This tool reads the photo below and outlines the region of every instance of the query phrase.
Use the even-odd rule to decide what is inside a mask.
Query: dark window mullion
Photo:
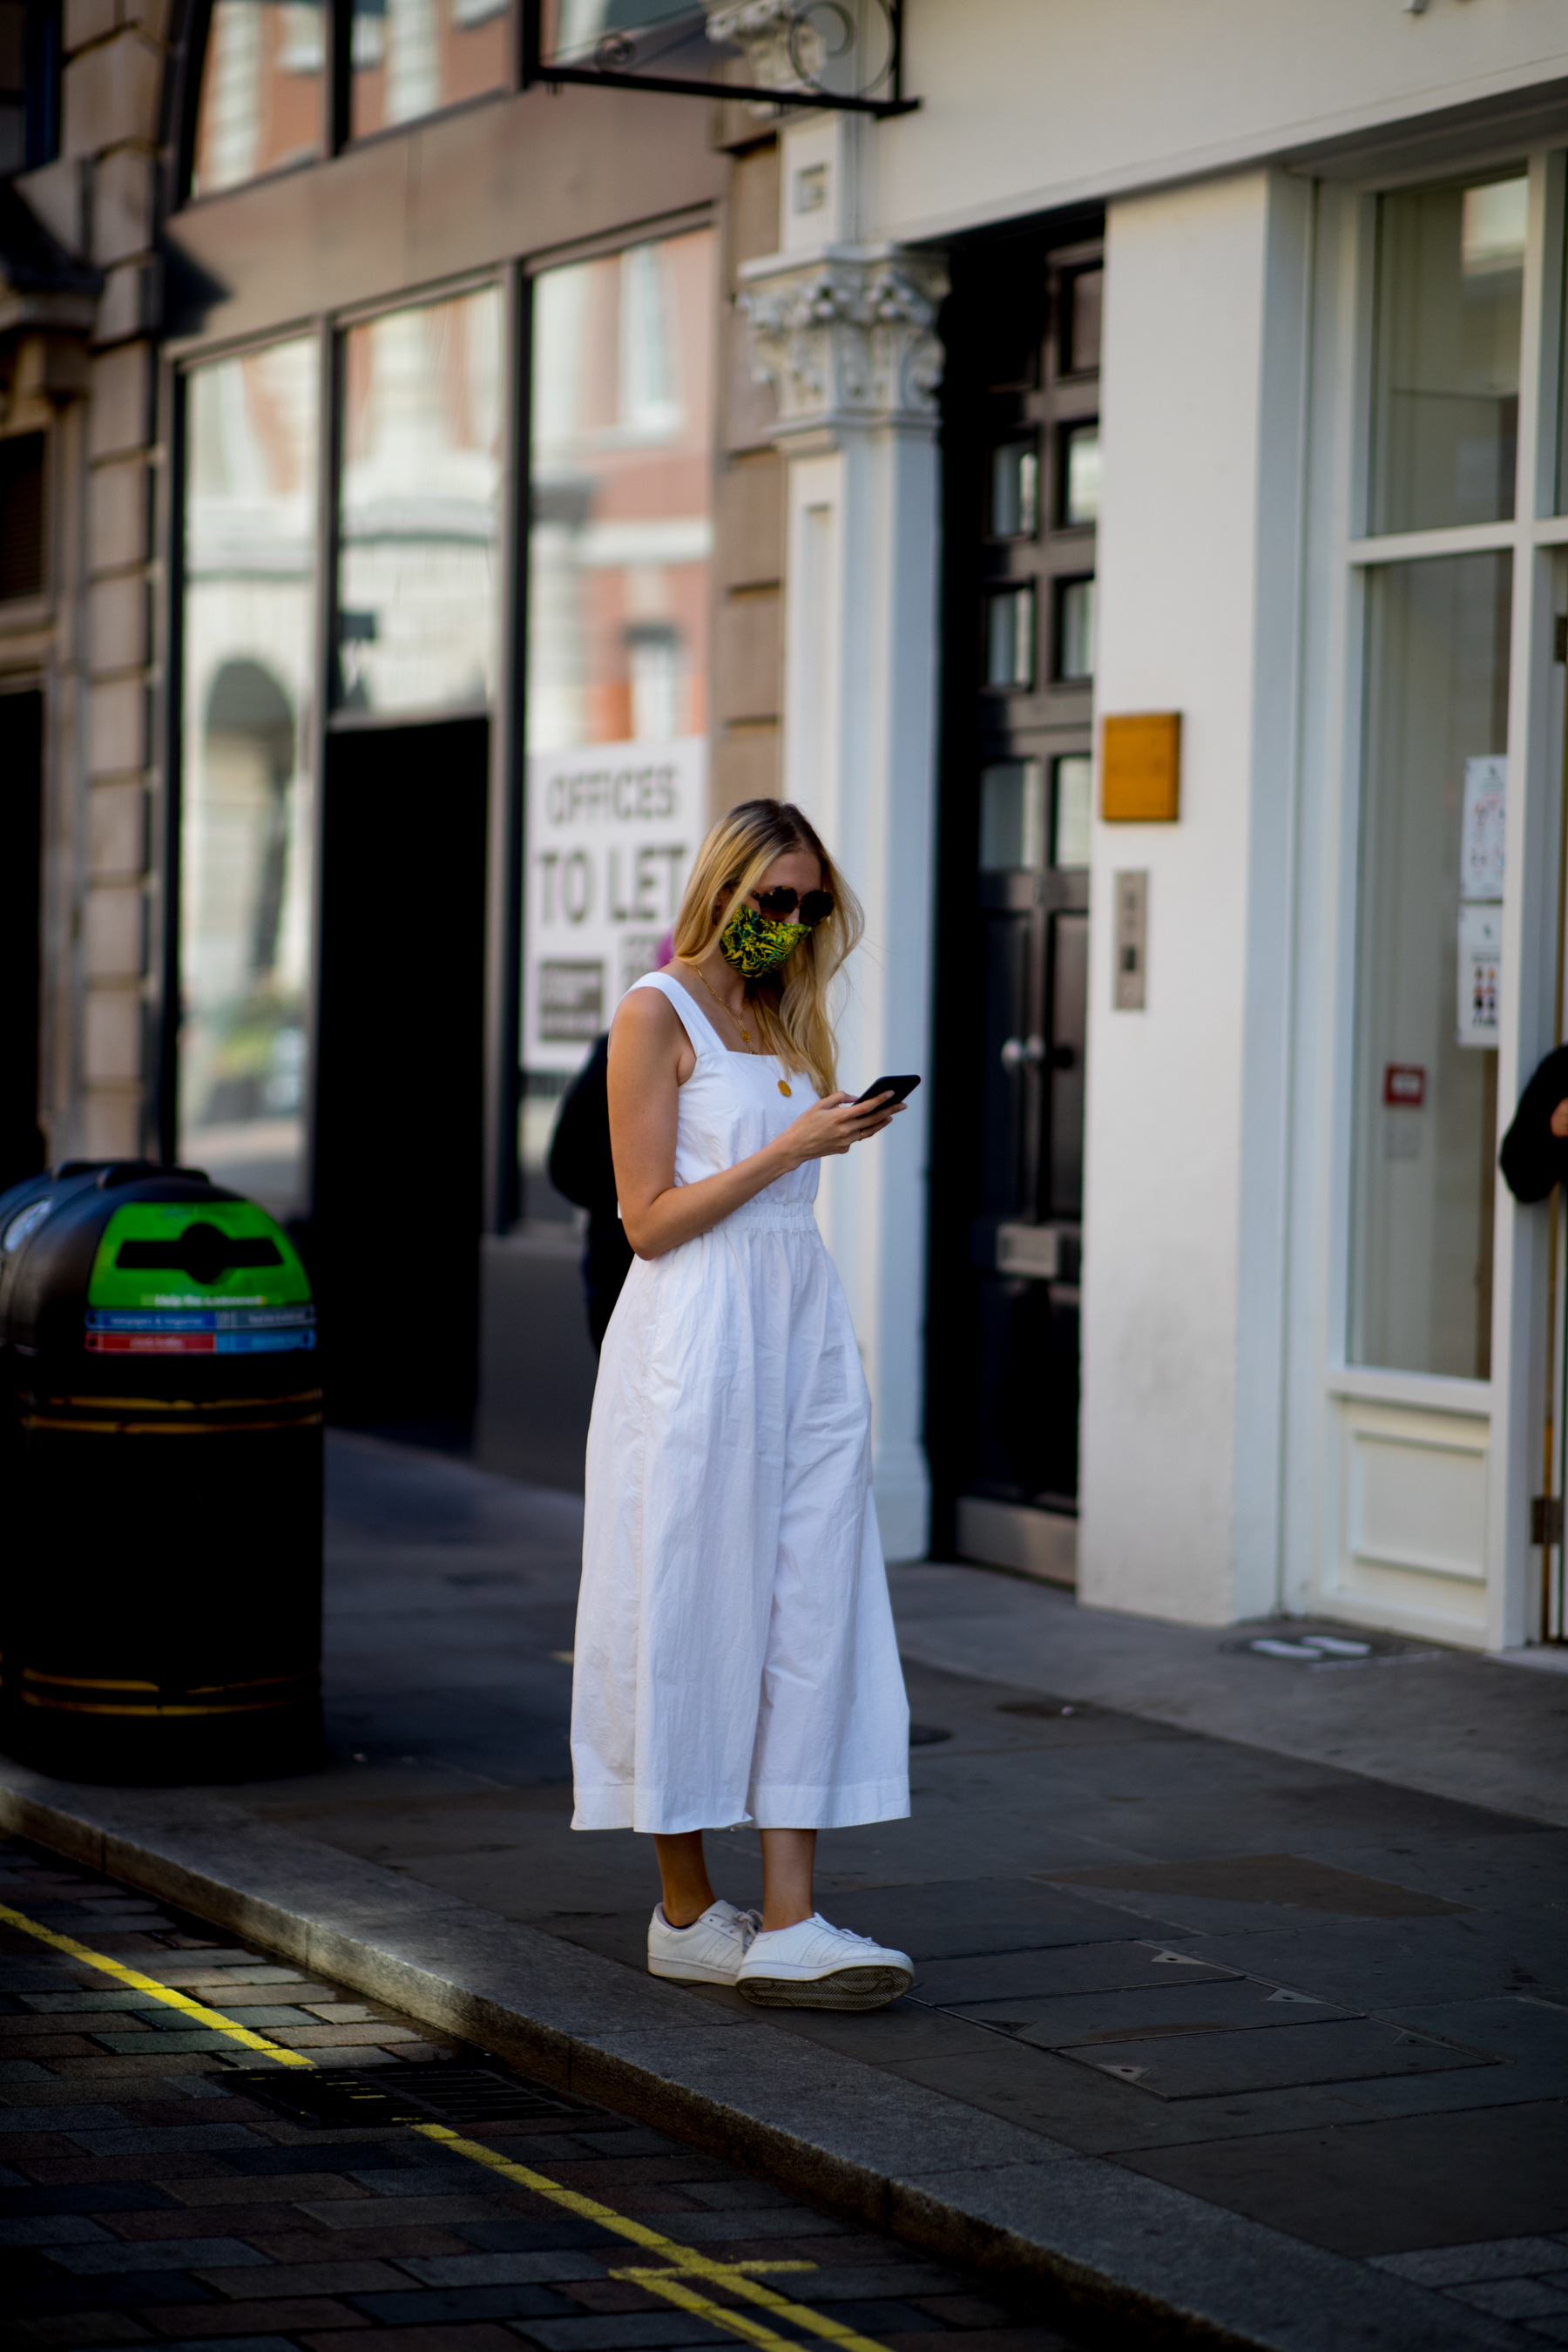
[[[331,40],[329,53],[327,136],[329,154],[338,154],[349,144],[352,133],[352,104],[353,14],[353,0],[331,0]]]

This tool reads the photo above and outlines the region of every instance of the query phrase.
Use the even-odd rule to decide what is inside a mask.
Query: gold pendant
[[[777,1081],[779,1093],[787,1097],[792,1096],[793,1089],[785,1079],[782,1078]]]

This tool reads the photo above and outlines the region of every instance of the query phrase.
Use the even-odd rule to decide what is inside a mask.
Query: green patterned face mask
[[[810,926],[763,918],[749,904],[742,905],[722,931],[720,943],[724,958],[748,980],[757,980],[780,968],[809,935]]]

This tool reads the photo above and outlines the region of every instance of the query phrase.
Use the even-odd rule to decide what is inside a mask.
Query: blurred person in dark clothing
[[[549,1180],[567,1199],[589,1213],[582,1270],[589,1329],[595,1349],[599,1349],[634,1255],[620,1222],[611,1151],[606,1088],[608,1033],[598,1036],[587,1062],[563,1100],[551,1144],[548,1164]]]
[[[606,1088],[608,1033],[596,1038],[587,1062],[564,1097],[552,1136],[548,1163],[549,1181],[566,1198],[589,1213],[582,1270],[590,1337],[598,1350],[634,1257],[620,1219],[611,1149]],[[664,969],[673,955],[672,936],[666,932],[656,950],[656,969]]]
[[[1516,1198],[1524,1203],[1542,1201],[1558,1182],[1568,1181],[1568,1045],[1548,1053],[1527,1085],[1500,1153],[1500,1171]]]

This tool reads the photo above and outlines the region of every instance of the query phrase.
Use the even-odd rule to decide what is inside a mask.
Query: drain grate
[[[342,2068],[313,2074],[293,2069],[226,2069],[223,2085],[265,2104],[291,2120],[339,2129],[432,2121],[471,2126],[538,2119],[583,2111],[581,2104],[488,2069],[438,2061],[357,2074]]]

